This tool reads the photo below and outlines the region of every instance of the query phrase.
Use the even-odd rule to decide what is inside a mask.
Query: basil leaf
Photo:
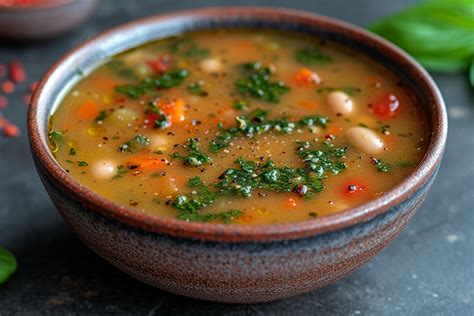
[[[380,21],[371,25],[369,29],[398,45],[410,54],[429,70],[444,72],[455,72],[464,71],[468,68],[474,54],[474,0],[431,0],[412,6],[405,10],[387,17]]]
[[[0,284],[6,282],[9,277],[16,271],[17,267],[17,262],[15,258],[11,252],[4,248],[0,247]]]

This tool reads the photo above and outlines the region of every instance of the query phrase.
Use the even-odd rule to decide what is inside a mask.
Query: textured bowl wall
[[[121,270],[146,283],[167,291],[195,298],[219,302],[234,303],[251,303],[271,301],[290,297],[322,287],[339,279],[348,274],[373,257],[397,236],[422,203],[434,177],[410,198],[383,214],[369,221],[338,231],[301,239],[254,243],[250,242],[238,243],[212,242],[170,237],[129,227],[100,215],[77,202],[53,181],[44,175],[39,167],[41,178],[49,195],[65,220],[82,241],[98,254]]]

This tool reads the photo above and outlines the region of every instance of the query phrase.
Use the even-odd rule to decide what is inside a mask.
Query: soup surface
[[[256,30],[219,30],[189,33],[151,43],[116,56],[83,78],[66,96],[50,120],[49,138],[51,149],[61,166],[82,184],[103,196],[147,213],[193,221],[241,224],[266,224],[307,220],[348,209],[373,199],[390,189],[410,173],[422,158],[428,141],[425,120],[416,101],[405,89],[400,79],[382,66],[353,50],[312,37],[289,33]]]

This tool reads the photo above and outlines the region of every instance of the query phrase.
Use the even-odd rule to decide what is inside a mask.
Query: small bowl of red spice
[[[0,0],[0,39],[15,40],[39,40],[52,38],[65,33],[73,29],[82,23],[93,13],[98,0]]]

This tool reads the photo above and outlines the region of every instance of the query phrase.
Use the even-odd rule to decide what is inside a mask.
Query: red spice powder
[[[17,83],[23,82],[26,78],[26,74],[23,65],[18,61],[13,61],[9,63],[9,79],[14,82]]]
[[[7,122],[8,123],[4,125],[3,130],[4,135],[8,137],[18,137],[20,134],[20,129],[15,125],[11,123]]]
[[[10,94],[14,92],[15,88],[15,85],[12,81],[8,80],[7,80],[2,83],[2,91],[7,94]]]

